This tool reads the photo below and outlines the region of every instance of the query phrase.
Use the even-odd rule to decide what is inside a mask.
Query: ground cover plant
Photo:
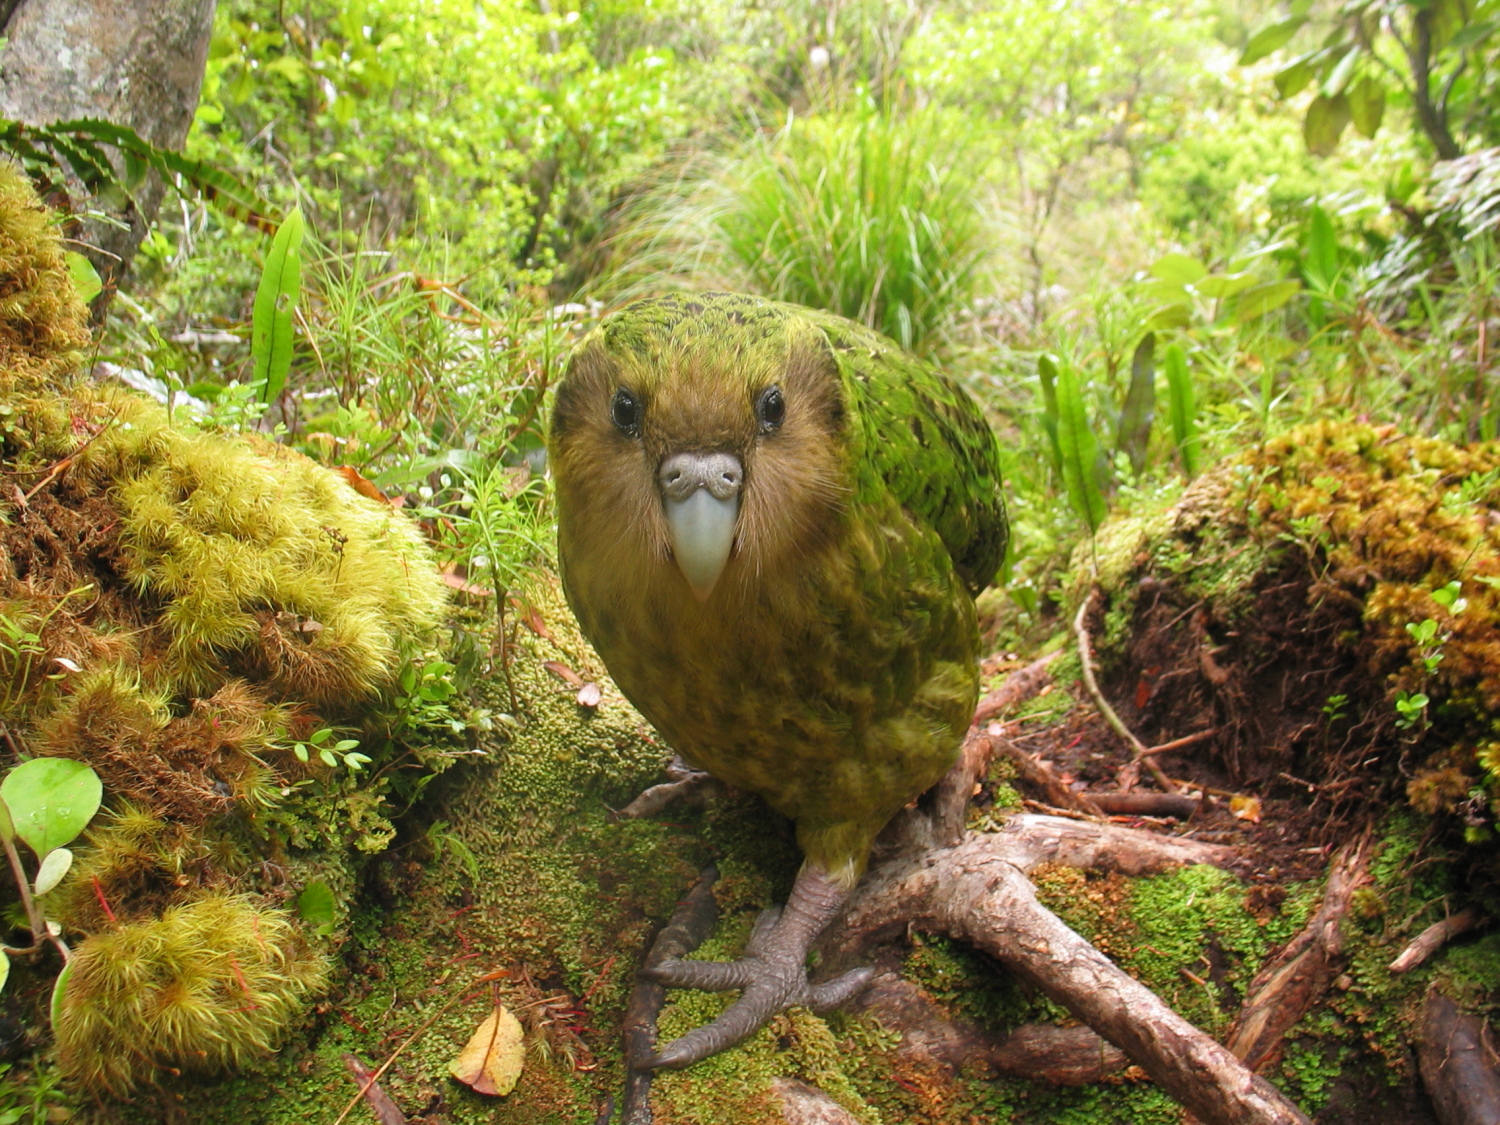
[[[1496,335],[1500,328],[1494,3],[1042,3],[601,3],[225,0],[218,8],[195,125],[179,158],[102,125],[0,129],[21,170],[0,177],[0,720],[9,813],[51,808],[18,771],[57,761],[98,780],[100,809],[72,831],[6,830],[7,978],[0,996],[0,1121],[761,1122],[819,1113],[839,1122],[1179,1122],[1182,1096],[1130,1028],[1191,1025],[1317,1122],[1486,1120],[1500,1083],[1483,1068],[1461,1081],[1445,1060],[1484,1042],[1500,993],[1493,924],[1500,825]],[[553,510],[543,445],[551,397],[572,344],[610,309],[636,296],[727,287],[837,311],[960,375],[1000,436],[1014,546],[980,605],[986,690],[958,771],[891,830],[819,971],[873,963],[877,982],[845,1012],[787,1011],[739,1048],[645,1084],[628,1069],[622,1031],[646,1018],[633,980],[659,932],[707,931],[698,957],[732,957],[797,871],[791,836],[755,800],[685,783],[571,622],[551,561]],[[1036,966],[996,916],[1067,925],[1144,990],[1124,1028]],[[173,181],[123,284],[101,295],[69,206],[102,208],[150,174]],[[721,996],[677,990],[649,1013],[665,1039],[718,1013]],[[999,856],[1016,873],[1003,910],[964,877]],[[620,815],[664,776],[682,800]]]

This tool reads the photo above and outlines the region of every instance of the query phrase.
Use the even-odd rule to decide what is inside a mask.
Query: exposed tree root
[[[1343,944],[1341,925],[1355,890],[1364,882],[1371,853],[1369,833],[1338,850],[1330,865],[1322,904],[1304,929],[1261,968],[1249,987],[1247,999],[1227,1039],[1228,1048],[1249,1067],[1258,1072],[1273,1064],[1279,1057],[1284,1034],[1316,1004],[1340,970]]]
[[[1022,1026],[998,1041],[972,1022],[948,1017],[940,1006],[915,985],[891,972],[880,974],[851,1006],[878,1019],[882,1025],[903,1035],[896,1052],[906,1057],[945,1068],[956,1075],[964,1066],[985,1065],[999,1074],[1041,1080],[1057,1085],[1080,1085],[1096,1082],[1127,1067],[1126,1056],[1087,1027]]]
[[[772,1093],[779,1103],[785,1125],[859,1125],[858,1119],[821,1090],[795,1079],[780,1076],[772,1081]]]
[[[998,834],[970,834],[956,847],[931,851],[914,859],[892,861],[872,872],[855,892],[839,941],[842,953],[852,954],[873,938],[913,924],[961,939],[990,954],[1124,1051],[1165,1090],[1208,1125],[1289,1125],[1308,1121],[1298,1108],[1211,1038],[1199,1031],[1040,905],[1025,872],[1043,861],[1118,870],[1127,874],[1146,874],[1184,863],[1230,863],[1238,854],[1232,849],[1111,826],[1047,817],[1017,816]]]
[[[1202,799],[1184,794],[1133,791],[1105,793],[1096,792],[1088,794],[1094,804],[1107,815],[1172,817],[1183,820],[1190,818],[1200,807]]]
[[[1469,907],[1426,928],[1389,964],[1389,971],[1393,973],[1404,973],[1421,965],[1453,938],[1476,927],[1484,917],[1475,907]]]
[[[1418,1055],[1421,1076],[1441,1125],[1491,1125],[1500,1120],[1500,1056],[1491,1027],[1478,1016],[1463,1014],[1450,999],[1434,988],[1427,996]]]
[[[623,1022],[624,1047],[628,1068],[621,1106],[621,1125],[651,1125],[652,1118],[649,1095],[653,1071],[628,1065],[634,1060],[650,1057],[655,1052],[656,1022],[665,999],[665,986],[638,972]],[[718,905],[712,890],[718,876],[717,868],[710,866],[701,873],[698,880],[677,907],[670,921],[657,935],[642,967],[655,965],[667,959],[680,958],[696,949],[712,931],[718,917]]]

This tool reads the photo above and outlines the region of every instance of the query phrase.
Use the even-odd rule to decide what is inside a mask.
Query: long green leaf
[[[1154,355],[1156,336],[1154,331],[1146,331],[1134,352],[1131,365],[1131,380],[1119,418],[1117,434],[1117,449],[1128,457],[1133,470],[1138,474],[1144,469],[1155,415],[1155,368]]]
[[[152,167],[164,176],[178,175],[221,211],[231,217],[268,232],[276,228],[271,205],[228,173],[214,166],[153,145],[132,130],[101,119],[81,118],[50,125],[42,133],[50,143],[60,136],[71,135],[75,138],[87,138],[108,144]]]
[[[262,400],[268,402],[275,400],[284,388],[291,364],[293,348],[293,309],[300,295],[301,279],[300,245],[304,234],[304,220],[298,207],[286,217],[271,243],[257,289],[252,316],[251,350],[253,365],[252,382],[261,386]]]
[[[1100,446],[1089,423],[1078,377],[1071,363],[1064,363],[1058,368],[1056,387],[1059,412],[1058,435],[1064,481],[1070,504],[1089,526],[1091,534],[1096,533],[1108,511],[1099,479],[1098,466]]]
[[[1325,293],[1331,290],[1338,275],[1338,247],[1337,236],[1330,218],[1322,206],[1314,205],[1311,210],[1304,264],[1304,274],[1314,288]]]
[[[1049,446],[1055,471],[1062,473],[1062,457],[1058,434],[1058,422],[1059,414],[1056,388],[1057,374],[1057,363],[1054,356],[1044,353],[1037,358],[1037,367],[1043,402],[1042,424],[1049,440]]]
[[[1174,441],[1181,457],[1185,474],[1191,479],[1198,473],[1199,451],[1199,439],[1196,426],[1196,401],[1184,350],[1180,344],[1172,344],[1163,353],[1163,368],[1167,379],[1169,412]]]

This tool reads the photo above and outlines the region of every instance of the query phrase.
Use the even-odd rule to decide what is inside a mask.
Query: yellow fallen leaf
[[[1230,811],[1234,817],[1254,823],[1259,823],[1261,819],[1261,802],[1257,797],[1244,795],[1234,795],[1230,801]]]
[[[497,1002],[492,1012],[481,1024],[462,1051],[450,1064],[450,1073],[478,1093],[499,1096],[507,1094],[514,1088],[522,1071],[524,1058],[523,1029],[514,1014]]]

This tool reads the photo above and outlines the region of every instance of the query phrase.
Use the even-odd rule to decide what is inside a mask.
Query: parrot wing
[[[831,314],[812,314],[812,319],[824,331],[841,369],[846,392],[855,409],[854,438],[862,471],[860,489],[887,488],[911,514],[938,533],[964,583],[976,594],[993,581],[1004,559],[1009,528],[1002,495],[997,438],[973,399],[957,380],[911,355],[878,333]]]

